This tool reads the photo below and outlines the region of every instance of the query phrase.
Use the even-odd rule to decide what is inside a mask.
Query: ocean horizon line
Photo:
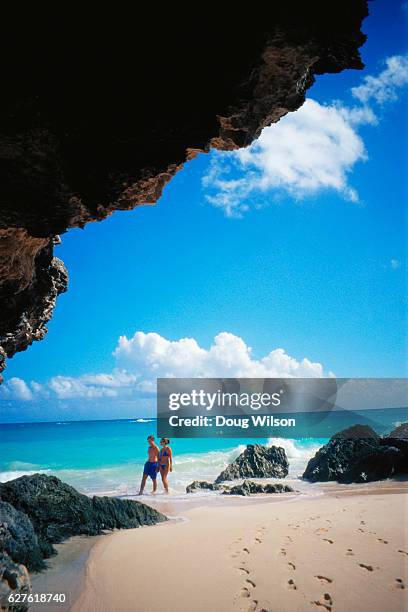
[[[111,419],[67,419],[50,420],[40,421],[0,421],[0,427],[6,425],[30,425],[53,424],[80,423],[91,423],[110,422],[135,421],[135,422],[139,419],[144,419],[147,421],[157,421],[157,417],[153,416],[136,416],[132,417],[121,418]]]

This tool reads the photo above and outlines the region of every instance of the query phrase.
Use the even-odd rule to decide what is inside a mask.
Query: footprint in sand
[[[283,548],[281,548],[279,553],[281,557],[282,556],[286,556],[287,554],[286,550]]]
[[[260,545],[262,542],[262,540],[260,538],[256,537],[255,538],[255,542],[259,543]]]
[[[408,552],[407,552],[403,550],[398,550],[398,554],[399,553],[403,554],[408,555]]]
[[[335,543],[334,542],[333,540],[325,538],[322,539],[322,540],[327,542],[331,544]]]
[[[400,578],[396,578],[395,581],[396,585],[395,583],[396,588],[403,589],[405,589],[405,585],[402,579]]]
[[[323,601],[318,600],[312,601],[310,602],[313,604],[324,608],[329,611],[331,611],[332,610],[333,602],[331,595],[329,593],[325,593],[323,596]]]
[[[243,586],[240,590],[238,596],[239,594],[239,597],[243,598],[248,599],[251,595],[249,588],[247,586]],[[246,583],[246,584],[253,588],[257,586],[256,585],[252,580],[248,579],[247,578]],[[253,601],[251,605],[255,603],[255,606],[251,608],[252,607],[248,608],[251,610],[251,609],[255,610],[257,602]],[[239,569],[244,569],[242,568],[241,568]]]
[[[293,570],[297,569],[296,568],[295,564],[293,562],[289,562],[288,565],[289,568]]]
[[[246,554],[250,554],[250,552],[248,548],[244,547],[242,550],[242,552],[244,552]]]
[[[243,574],[248,575],[249,575],[250,571],[243,567],[238,567],[237,569],[243,573]]]
[[[389,542],[381,538],[378,538],[378,541],[385,544],[389,544],[387,543]]]
[[[330,578],[322,575],[317,575],[314,577],[318,579],[323,583],[331,583],[334,581]]]
[[[353,549],[347,549],[346,556],[354,556],[354,554],[352,550]]]
[[[372,572],[374,568],[370,565],[362,564],[364,563],[359,563],[359,567],[366,569],[368,571]]]
[[[287,583],[288,584],[288,588],[292,590],[297,590],[297,588],[295,583],[293,579],[289,579]]]

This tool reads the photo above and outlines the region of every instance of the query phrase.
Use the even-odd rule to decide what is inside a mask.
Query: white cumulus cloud
[[[23,401],[29,401],[33,399],[33,394],[31,390],[27,384],[24,380],[17,377],[13,377],[10,379],[0,387],[0,398],[5,399],[15,399]]]
[[[209,349],[201,348],[194,338],[187,338],[171,341],[155,333],[145,333],[138,331],[130,340],[125,336],[121,337],[114,353],[120,366],[139,372],[145,380],[154,377],[296,377],[324,376],[323,367],[320,363],[314,363],[306,358],[299,361],[288,355],[283,348],[276,348],[260,359],[254,359],[251,348],[240,337],[228,332],[222,332],[216,335]]]
[[[400,88],[408,84],[408,56],[397,55],[386,59],[385,62],[386,67],[379,75],[375,76],[368,75],[364,77],[363,82],[360,86],[352,88],[352,94],[362,103],[367,104],[373,100],[381,105],[386,102],[393,101],[397,99]]]
[[[259,208],[265,203],[278,198],[285,193],[298,200],[315,195],[325,190],[334,191],[349,201],[356,202],[360,198],[350,182],[350,176],[356,164],[369,158],[359,130],[360,125],[375,125],[380,121],[372,104],[382,105],[396,99],[400,88],[408,84],[408,56],[395,56],[387,59],[385,69],[376,77],[366,76],[361,85],[352,89],[352,94],[359,104],[354,106],[347,106],[337,101],[330,104],[322,104],[309,98],[300,109],[283,117],[279,122],[264,129],[257,141],[247,148],[231,152],[213,151],[209,171],[203,178],[202,183],[207,201],[222,210],[228,217],[240,217],[251,208]]]
[[[250,200],[261,201],[262,197],[274,191],[283,191],[298,199],[325,189],[336,190],[349,200],[354,201],[358,199],[357,192],[348,184],[348,174],[357,161],[366,160],[366,152],[363,142],[345,113],[337,105],[325,106],[309,98],[297,112],[286,115],[280,122],[264,129],[260,137],[250,147],[229,153],[225,152],[213,154],[210,171],[203,179],[203,184],[207,191],[207,198],[210,203],[224,209],[227,216],[241,216],[248,208]],[[232,172],[235,178],[229,178]]]
[[[156,391],[156,377],[322,377],[327,375],[322,365],[305,357],[299,360],[287,354],[283,348],[276,348],[258,359],[253,356],[252,350],[241,337],[228,332],[222,332],[215,336],[209,348],[202,348],[194,338],[183,338],[172,341],[156,333],[145,333],[138,330],[131,339],[121,335],[114,353],[117,367],[110,373],[87,374],[78,377],[62,376],[55,376],[42,385],[32,381],[29,385],[20,379],[11,379],[0,389],[1,396],[10,399],[58,399],[65,400],[77,398],[91,399],[100,398],[131,398]]]

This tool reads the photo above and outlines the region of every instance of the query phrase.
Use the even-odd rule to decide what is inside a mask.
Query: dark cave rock
[[[145,7],[148,14],[127,21],[119,11],[104,16],[102,10],[88,18],[85,13],[51,17],[36,7],[36,14],[23,20],[20,15],[10,19],[1,42],[4,61],[0,113],[0,371],[5,365],[5,358],[25,349],[35,340],[43,339],[58,294],[66,290],[67,278],[63,265],[52,256],[56,235],[92,221],[100,221],[116,210],[128,210],[145,203],[154,204],[167,183],[189,158],[212,147],[228,150],[249,145],[263,128],[300,107],[316,75],[363,68],[358,49],[366,41],[360,26],[368,11],[366,0],[335,2],[270,4],[258,9],[199,14],[171,4],[168,8]]]

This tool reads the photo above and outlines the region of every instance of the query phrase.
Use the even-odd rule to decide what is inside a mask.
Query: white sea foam
[[[39,473],[50,474],[52,470],[13,470],[11,471],[6,471],[0,472],[0,482],[4,483],[26,475],[30,476],[31,475]]]
[[[324,441],[318,443],[314,438],[308,441],[304,440],[301,442],[292,439],[276,438],[268,438],[268,446],[276,446],[284,448],[289,462],[289,477],[296,478],[300,477],[303,473],[309,459],[317,452],[324,442]]]

